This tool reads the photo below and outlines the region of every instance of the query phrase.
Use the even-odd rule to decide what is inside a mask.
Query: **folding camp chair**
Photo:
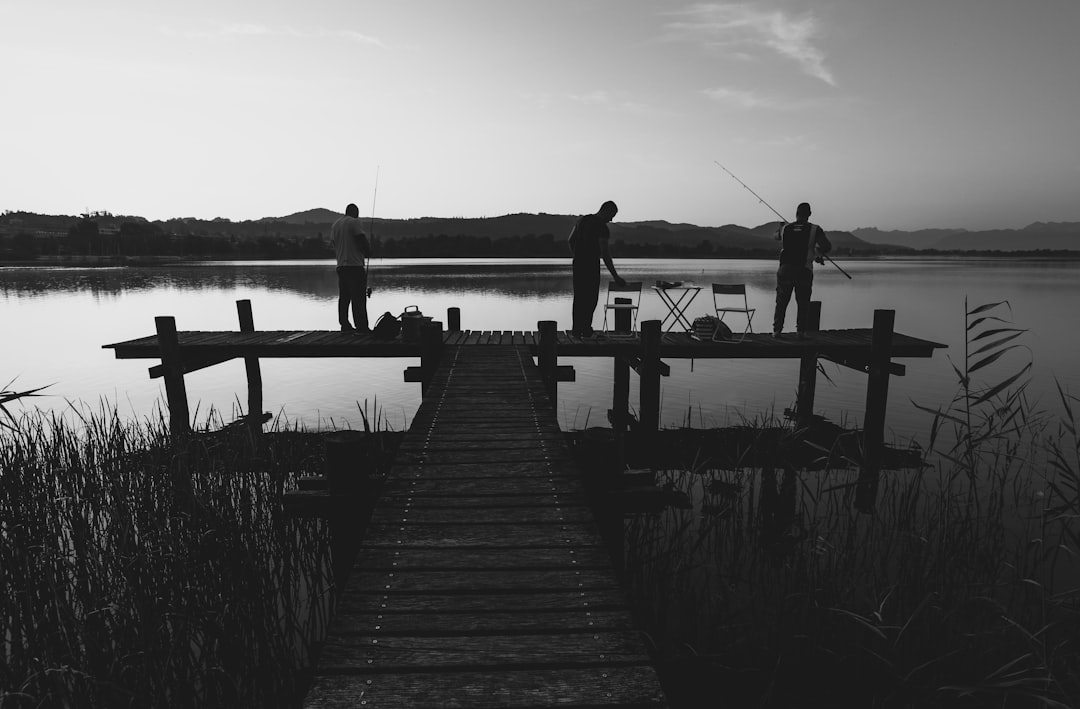
[[[604,309],[603,331],[607,331],[608,313],[612,311],[630,311],[632,315],[632,323],[631,330],[635,330],[637,321],[641,295],[642,281],[630,282],[625,282],[622,287],[611,281],[608,286],[607,297]],[[615,302],[618,300],[630,300],[630,302]]]
[[[745,339],[746,333],[752,333],[752,317],[757,309],[749,308],[745,284],[712,284],[714,308],[718,319],[723,323],[725,316],[733,313],[745,315],[746,319],[746,325],[740,336],[733,340],[740,342]],[[716,332],[712,338],[716,340]],[[717,333],[722,328],[717,327]],[[730,305],[723,305],[724,301]],[[738,305],[741,299],[741,307]]]

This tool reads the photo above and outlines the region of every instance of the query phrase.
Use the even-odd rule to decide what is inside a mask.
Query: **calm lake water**
[[[162,381],[148,379],[149,360],[118,360],[101,345],[153,334],[155,315],[174,315],[180,330],[236,330],[236,299],[251,299],[258,329],[336,329],[336,279],[331,261],[219,262],[151,268],[0,268],[0,303],[4,333],[0,356],[0,385],[21,389],[49,384],[46,394],[30,405],[50,410],[106,406],[126,417],[152,416],[164,397]],[[948,358],[963,359],[964,299],[973,305],[1008,300],[1016,324],[1029,330],[1022,341],[1027,348],[1014,351],[986,371],[989,376],[1009,373],[1030,357],[1034,362],[1034,390],[1047,408],[1057,410],[1056,379],[1075,394],[1080,391],[1076,354],[1080,345],[1075,313],[1080,302],[1080,262],[994,259],[885,259],[842,261],[851,281],[830,266],[817,269],[814,298],[823,301],[822,328],[871,327],[875,308],[894,309],[896,331],[949,345],[930,359],[897,360],[907,365],[907,376],[891,378],[887,429],[894,442],[926,441],[931,417],[912,405],[946,406],[958,386]],[[376,260],[373,264],[370,318],[412,306],[445,322],[447,307],[461,308],[463,329],[535,329],[538,320],[557,319],[560,328],[569,328],[572,294],[568,260]],[[265,410],[309,428],[362,428],[361,408],[396,429],[407,427],[419,403],[419,385],[402,382],[402,372],[414,359],[353,359],[263,360]],[[662,425],[721,426],[781,412],[794,403],[798,361],[673,361],[671,376],[662,381]],[[756,332],[770,330],[776,264],[759,260],[615,260],[621,276],[650,284],[658,279],[708,285],[715,282],[747,283]],[[604,424],[611,397],[611,363],[601,359],[562,358],[577,369],[577,382],[560,384],[558,415],[564,430]],[[188,375],[188,394],[198,422],[213,408],[230,421],[247,395],[243,363],[234,361]],[[837,422],[861,426],[865,400],[865,375],[825,362],[828,379],[819,378],[816,411]],[[641,319],[660,319],[667,310],[648,287],[642,297]],[[691,318],[711,312],[711,293],[703,290],[687,311]],[[793,331],[795,306],[792,302],[786,324]],[[603,309],[597,309],[595,325],[599,328]]]

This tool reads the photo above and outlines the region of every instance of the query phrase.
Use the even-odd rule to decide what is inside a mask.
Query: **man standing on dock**
[[[330,234],[331,244],[336,254],[338,284],[339,288],[338,311],[339,323],[342,331],[370,332],[366,307],[367,284],[366,260],[370,255],[370,247],[366,236],[363,232],[357,205],[349,203],[346,208],[345,215],[333,223]],[[350,306],[355,326],[350,324],[349,317]]]
[[[617,285],[621,286],[626,283],[617,273],[611,258],[608,244],[610,234],[608,224],[619,210],[613,201],[605,201],[596,213],[583,216],[576,223],[568,239],[569,247],[573,257],[573,277],[572,334],[579,337],[593,337],[592,319],[599,298],[600,278],[598,263],[601,259]]]
[[[808,221],[811,214],[810,204],[804,202],[797,205],[796,222],[785,224],[775,237],[782,242],[777,275],[776,300],[773,327],[773,337],[779,337],[782,332],[787,308],[794,289],[797,306],[797,329],[799,339],[804,339],[809,328],[808,320],[813,279],[813,262],[824,263],[824,257],[831,249],[831,244],[822,228]]]

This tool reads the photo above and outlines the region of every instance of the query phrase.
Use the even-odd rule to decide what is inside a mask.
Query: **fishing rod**
[[[379,174],[380,166],[377,165],[372,204],[371,216],[369,222],[369,232],[371,239],[369,242],[369,252],[373,246],[374,235],[373,226],[377,194]],[[372,289],[370,285],[371,279],[371,274],[369,266],[369,256],[365,254],[365,271],[369,283],[366,294],[370,298],[372,293]]]
[[[763,204],[771,210],[775,214],[786,224],[789,221],[759,195],[719,162],[715,160],[713,162],[726,172],[743,187],[752,194]],[[826,259],[844,275],[849,279],[853,277],[849,274],[826,254],[821,254],[822,258]]]

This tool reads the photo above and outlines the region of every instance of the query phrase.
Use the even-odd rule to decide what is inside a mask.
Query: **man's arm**
[[[616,272],[609,250],[607,240],[601,240],[600,243],[601,255],[604,263],[617,286],[621,286],[625,285],[625,281]]]
[[[369,243],[367,237],[363,231],[358,228],[353,235],[357,246],[365,258],[365,259],[370,258],[371,254],[370,244]]]
[[[823,229],[818,226],[816,234],[816,246],[822,255],[831,252],[832,245]]]

